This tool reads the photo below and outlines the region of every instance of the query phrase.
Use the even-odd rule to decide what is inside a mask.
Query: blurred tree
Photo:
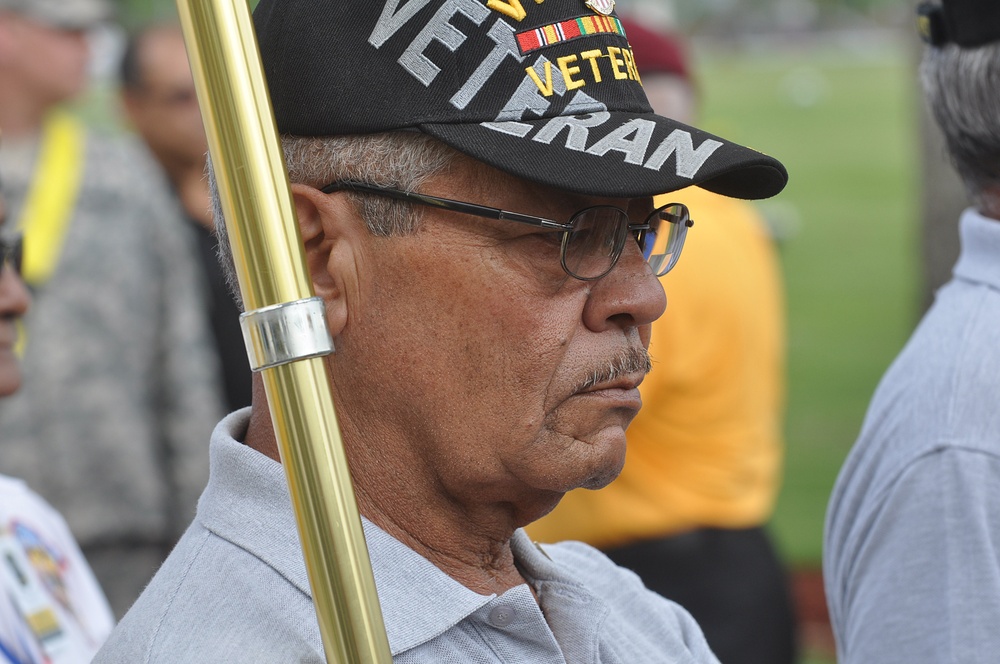
[[[115,0],[119,10],[118,15],[119,21],[125,28],[133,28],[154,21],[172,19],[177,17],[175,0]]]
[[[888,18],[890,22],[907,9],[897,0],[625,0],[627,4],[672,5],[678,24],[719,35],[736,35],[746,32],[772,32],[776,31],[849,27],[873,23],[883,23]]]

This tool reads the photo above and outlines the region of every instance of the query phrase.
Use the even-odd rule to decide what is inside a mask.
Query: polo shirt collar
[[[960,257],[954,269],[954,275],[959,278],[982,283],[1000,290],[1000,221],[983,216],[970,207],[963,214],[960,220],[960,230],[961,252]]]
[[[249,420],[250,408],[228,415],[213,431],[210,450],[210,481],[199,502],[197,518],[207,530],[256,556],[306,595],[312,597],[298,536],[298,532],[283,470],[280,464],[239,442],[244,438]],[[393,656],[425,643],[442,634],[494,599],[496,595],[481,595],[467,588],[367,519],[361,518],[372,563],[375,582]],[[512,539],[513,557],[525,574],[533,579],[556,580],[559,576],[556,565],[519,529]]]

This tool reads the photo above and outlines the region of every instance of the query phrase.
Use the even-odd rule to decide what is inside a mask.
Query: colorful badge
[[[597,13],[607,16],[611,15],[615,7],[615,0],[586,0],[584,4],[588,8]]]
[[[61,657],[71,651],[72,644],[55,608],[51,602],[52,598],[40,582],[30,559],[31,555],[22,544],[21,538],[5,530],[0,532],[0,587],[6,589],[17,611],[23,618],[35,641],[43,650],[50,661],[61,661]],[[16,532],[21,524],[13,524]]]
[[[533,29],[517,33],[515,35],[521,54],[525,55],[543,47],[587,36],[604,33],[616,34],[621,36],[625,36],[624,28],[616,17],[584,16],[546,25]]]

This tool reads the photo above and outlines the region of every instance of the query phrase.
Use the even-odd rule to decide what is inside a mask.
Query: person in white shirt
[[[113,616],[102,591],[61,515],[19,480],[0,474],[0,664],[85,664],[91,660],[114,626]],[[21,240],[11,235],[6,223],[5,205],[0,190],[0,398],[13,394],[21,384],[21,374],[15,350],[18,335],[17,324],[30,305],[30,295],[20,276]]]

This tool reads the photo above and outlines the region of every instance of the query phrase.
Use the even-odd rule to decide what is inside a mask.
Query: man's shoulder
[[[606,607],[605,618],[592,627],[600,636],[602,661],[660,661],[717,662],[696,622],[683,607],[647,589],[635,573],[617,565],[597,549],[581,542],[561,542],[557,544],[534,545],[553,565],[538,564],[536,569],[550,578],[540,579],[543,596],[553,591],[557,595],[576,596],[589,602],[593,600]]]
[[[679,606],[648,590],[638,576],[633,572],[616,564],[600,551],[586,543],[575,541],[566,541],[553,544],[535,544],[538,550],[554,563],[562,580],[571,583],[577,583],[605,601],[644,604],[651,605],[668,613],[684,612]]]
[[[867,492],[877,491],[885,483],[890,482],[914,462],[947,447],[1000,456],[1000,412],[994,407],[1000,396],[1000,352],[994,343],[995,331],[1000,325],[1000,294],[954,281],[940,291],[935,305],[925,316],[881,380],[869,407],[862,429],[841,474],[840,485],[855,473],[865,473],[863,484]]]
[[[948,558],[938,550],[941,545],[961,541],[965,545],[988,521],[991,505],[999,504],[1000,450],[1000,414],[995,405],[1000,396],[1000,352],[995,345],[995,331],[1000,325],[1000,295],[992,289],[957,278],[940,290],[934,304],[881,381],[870,406],[860,434],[838,476],[829,502],[824,537],[824,566],[829,604],[838,638],[843,638],[850,619],[863,620],[864,611],[855,607],[876,605],[882,583],[902,583],[911,598],[920,595],[934,604],[942,601],[940,589],[920,591],[920,585],[933,585]],[[962,574],[957,571],[945,575],[957,583]],[[903,569],[897,566],[903,557],[909,562]]]
[[[683,607],[647,589],[639,577],[633,572],[619,566],[598,550],[585,543],[569,541],[555,544],[532,544],[554,566],[547,570],[541,566],[549,579],[538,579],[544,588],[547,583],[555,583],[557,592],[571,591],[574,587],[606,605],[607,613],[602,625],[593,627],[616,637],[602,640],[603,647],[614,650],[638,648],[640,652],[647,646],[658,652],[669,652],[678,658],[688,657],[685,661],[716,662],[698,625]],[[636,653],[619,652],[623,661],[635,661]]]
[[[322,662],[322,647],[311,598],[252,553],[208,531],[196,521],[188,531],[110,637],[94,662],[116,663],[125,661],[172,662],[270,662],[283,661]]]

